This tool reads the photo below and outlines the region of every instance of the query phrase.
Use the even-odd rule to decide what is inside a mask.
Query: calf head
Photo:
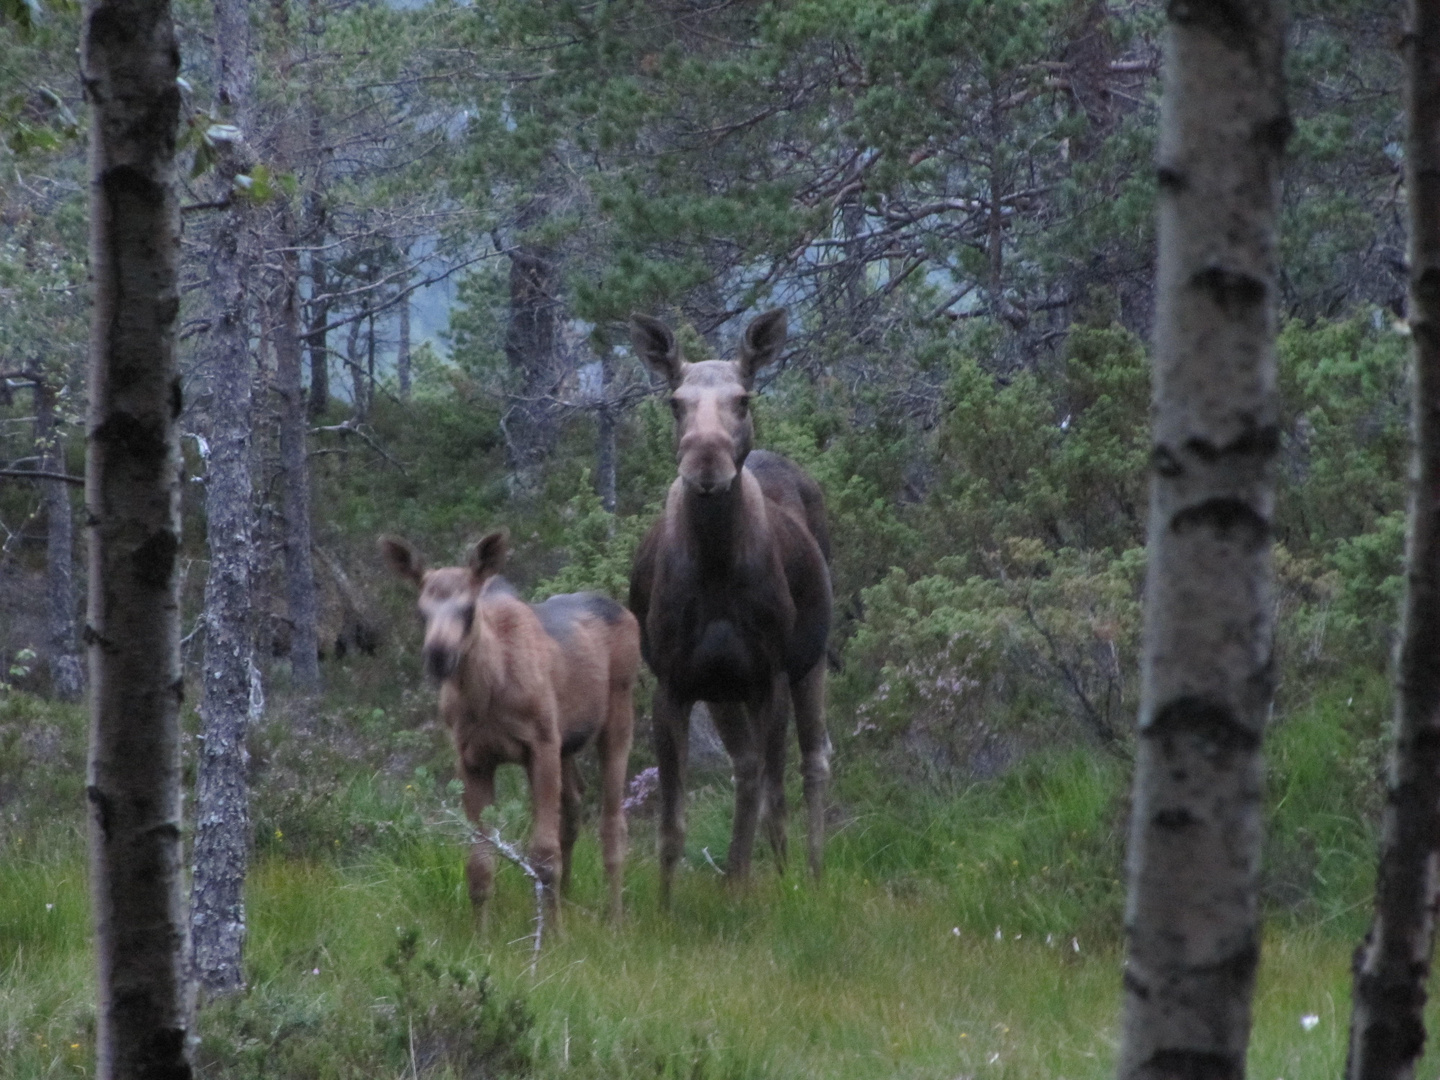
[[[414,584],[419,590],[418,608],[425,622],[423,655],[426,672],[437,681],[443,681],[454,674],[463,648],[473,629],[478,599],[485,582],[499,572],[508,553],[508,539],[505,532],[497,531],[484,536],[472,549],[467,567],[426,568],[423,559],[411,544],[397,536],[380,537],[379,547],[387,563],[396,575]]]
[[[678,474],[688,490],[703,497],[728,492],[752,447],[754,432],[748,405],[757,371],[778,356],[786,337],[787,313],[780,307],[756,317],[745,329],[737,360],[688,363],[681,360],[675,336],[663,322],[640,314],[632,315],[632,339],[636,353],[650,368],[665,377],[671,390],[670,403],[676,421]]]

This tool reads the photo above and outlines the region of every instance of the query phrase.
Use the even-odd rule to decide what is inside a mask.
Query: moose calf
[[[494,801],[494,776],[498,764],[520,764],[528,771],[533,817],[530,858],[545,887],[548,906],[558,919],[555,895],[557,859],[560,889],[567,888],[580,810],[581,785],[573,755],[592,742],[599,748],[602,776],[601,837],[612,919],[620,916],[626,829],[622,800],[633,727],[633,694],[640,660],[639,629],[635,618],[615,601],[594,593],[561,594],[534,606],[521,601],[499,573],[509,549],[505,533],[495,531],[474,546],[467,566],[427,569],[417,551],[403,539],[382,536],[379,546],[392,571],[419,588],[419,609],[425,621],[423,655],[426,671],[440,684],[440,711],[453,736],[464,786],[463,805],[470,820],[478,826],[483,809]],[[493,882],[493,850],[484,836],[477,836],[466,867],[470,896],[483,927]]]

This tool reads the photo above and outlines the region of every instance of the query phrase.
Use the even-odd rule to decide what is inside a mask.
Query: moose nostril
[[[427,673],[437,681],[443,681],[453,673],[455,666],[455,654],[449,650],[436,648],[425,650],[425,665]]]

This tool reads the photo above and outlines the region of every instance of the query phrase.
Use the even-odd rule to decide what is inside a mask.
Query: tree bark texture
[[[408,401],[411,394],[411,300],[409,296],[402,296],[398,303],[398,336],[396,366],[399,398],[403,401]]]
[[[1187,0],[1169,5],[1159,152],[1159,245],[1152,477],[1142,690],[1129,850],[1123,1033],[1118,1075],[1124,1080],[1226,1080],[1243,1077],[1259,944],[1258,877],[1262,829],[1262,735],[1273,692],[1273,614],[1270,552],[1278,430],[1274,351],[1275,260],[1279,165],[1290,126],[1282,85],[1283,15],[1278,1]]]
[[[46,585],[48,608],[48,636],[47,661],[54,695],[64,701],[79,701],[84,689],[84,673],[78,645],[74,572],[74,539],[73,516],[68,483],[59,480],[43,481],[42,488],[47,524]],[[36,415],[35,426],[41,471],[61,476],[66,473],[57,408],[58,395],[53,385],[38,375],[34,387]]]
[[[556,252],[522,236],[509,253],[510,260],[508,321],[504,349],[510,369],[516,374],[519,388],[506,413],[505,427],[510,466],[514,487],[528,493],[538,486],[539,470],[554,442],[556,421],[555,410],[547,399],[553,394],[556,374],[558,307],[558,269]],[[547,200],[538,197],[524,207],[516,226],[521,233],[535,227],[548,211]]]
[[[86,494],[90,535],[89,607],[86,631],[92,679],[91,732],[87,790],[98,973],[97,1072],[101,1078],[188,1078],[187,1009],[181,860],[180,709],[182,692],[177,585],[181,472],[177,422],[182,401],[175,349],[179,220],[174,188],[174,156],[180,107],[178,48],[168,0],[88,0],[82,37],[82,72],[93,115],[90,140],[92,324]]]
[[[1415,451],[1410,499],[1406,586],[1396,672],[1396,730],[1384,816],[1373,924],[1355,959],[1352,1023],[1347,1076],[1355,1080],[1398,1080],[1412,1077],[1427,1036],[1423,1017],[1434,942],[1436,904],[1440,901],[1440,701],[1440,471],[1440,2],[1412,0],[1409,30],[1404,39],[1407,106],[1405,177],[1410,211],[1408,320],[1413,354]]]
[[[200,987],[215,996],[244,989],[242,962],[246,930],[243,890],[248,858],[249,822],[246,739],[248,727],[254,635],[250,613],[254,548],[251,525],[254,515],[251,468],[252,384],[250,283],[255,260],[248,203],[238,199],[218,222],[210,248],[209,283],[213,316],[208,341],[210,384],[210,449],[206,490],[207,539],[210,557],[204,600],[205,650],[202,671],[201,731],[197,767],[191,914],[192,972]],[[216,0],[214,6],[221,71],[250,72],[247,0]],[[239,78],[227,88],[237,124],[248,136],[252,84]],[[219,174],[228,187],[239,169],[239,161],[228,157]]]
[[[305,339],[309,362],[309,390],[307,413],[312,420],[324,415],[329,405],[329,359],[326,327],[330,316],[330,304],[324,295],[329,286],[326,262],[320,253],[312,252],[309,259],[312,301],[309,306],[309,330]],[[320,220],[312,233],[312,242],[318,246],[324,239],[323,212],[315,199],[316,207],[311,213]]]
[[[304,691],[317,690],[321,682],[318,663],[318,599],[311,549],[310,498],[306,441],[307,417],[301,377],[303,361],[299,327],[298,264],[293,250],[283,252],[279,315],[273,329],[276,360],[276,389],[280,402],[279,440],[284,531],[283,543],[292,675],[296,687]],[[289,208],[282,211],[282,246],[293,249],[294,227]]]

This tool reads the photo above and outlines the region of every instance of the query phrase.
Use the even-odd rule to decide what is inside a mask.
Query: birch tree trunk
[[[254,647],[251,608],[253,489],[250,469],[252,412],[251,317],[250,284],[255,255],[251,234],[253,217],[245,200],[236,200],[219,221],[210,246],[209,284],[213,317],[208,339],[211,398],[206,514],[210,563],[205,589],[205,652],[202,670],[201,733],[197,769],[191,916],[192,971],[201,988],[215,996],[244,989],[242,962],[246,925],[243,891],[248,859],[249,817],[246,744]],[[247,138],[251,133],[252,66],[249,55],[249,20],[247,0],[216,0],[214,8],[221,83],[218,97],[232,108],[232,120]],[[228,191],[245,162],[235,152],[223,157],[218,176]]]
[[[179,548],[181,465],[176,422],[182,405],[175,347],[178,294],[179,217],[174,191],[174,156],[180,105],[178,48],[168,0],[88,0],[82,37],[82,74],[93,114],[90,143],[92,324],[86,494],[90,537],[89,607],[87,633],[93,693],[87,791],[98,972],[98,1076],[188,1078],[184,905],[181,890],[181,813],[179,713],[182,692],[176,565]]]
[[[1440,587],[1440,4],[1433,0],[1411,0],[1411,26],[1403,41],[1406,64],[1407,123],[1405,173],[1410,215],[1408,316],[1413,353],[1415,453],[1410,498],[1406,587],[1396,673],[1396,731],[1383,824],[1374,923],[1356,956],[1348,1076],[1354,1080],[1395,1080],[1412,1077],[1426,1039],[1423,1014],[1433,951],[1440,851]]]
[[[1129,852],[1123,1033],[1118,1075],[1124,1080],[1220,1080],[1243,1077],[1259,944],[1258,875],[1262,828],[1262,734],[1274,688],[1270,547],[1278,434],[1274,352],[1275,249],[1279,165],[1290,127],[1282,91],[1283,18],[1278,0],[1254,0],[1246,4],[1176,3],[1169,6],[1159,152],[1159,246],[1152,475],[1142,694]]]
[[[83,665],[79,656],[76,612],[77,602],[74,579],[74,555],[73,516],[68,483],[62,480],[41,481],[46,517],[46,590],[49,609],[47,662],[50,673],[53,693],[63,701],[79,701],[84,689]],[[36,417],[35,424],[41,471],[62,475],[66,471],[57,406],[58,395],[53,385],[38,374],[34,386]]]

